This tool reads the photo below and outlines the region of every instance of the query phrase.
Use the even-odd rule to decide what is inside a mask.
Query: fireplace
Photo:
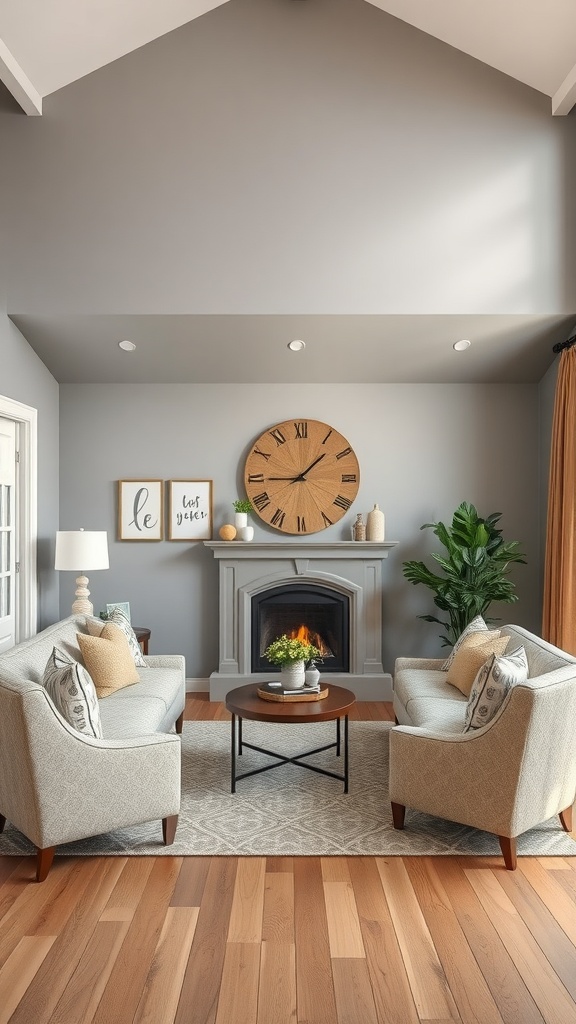
[[[349,597],[323,585],[307,583],[295,583],[273,587],[252,597],[251,624],[252,651],[251,668],[253,672],[270,672],[274,668],[263,654],[270,643],[282,634],[307,640],[319,648],[322,656],[322,673],[349,672]]]
[[[205,541],[205,546],[212,550],[219,571],[219,667],[210,674],[210,698],[222,701],[231,689],[249,683],[258,683],[277,678],[277,669],[263,658],[264,650],[277,636],[297,630],[303,625],[320,637],[328,651],[320,667],[321,675],[329,675],[330,682],[349,688],[361,700],[391,700],[393,680],[382,664],[383,609],[382,592],[382,564],[397,542],[304,541],[296,539],[290,541],[246,542]]]

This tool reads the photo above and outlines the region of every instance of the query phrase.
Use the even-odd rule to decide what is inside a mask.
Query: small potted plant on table
[[[319,649],[312,644],[283,634],[269,645],[265,652],[265,657],[273,664],[280,666],[282,686],[286,689],[299,689],[305,684],[305,662],[321,657]]]

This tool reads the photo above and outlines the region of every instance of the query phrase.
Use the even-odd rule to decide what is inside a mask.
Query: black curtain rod
[[[561,352],[563,350],[569,348],[576,343],[576,334],[565,341],[558,343],[554,345],[552,351],[555,353]]]

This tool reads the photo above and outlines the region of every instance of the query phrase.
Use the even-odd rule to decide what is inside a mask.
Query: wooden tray
[[[322,700],[328,696],[329,690],[326,685],[319,692],[311,693],[306,693],[305,689],[294,691],[294,693],[287,694],[275,693],[259,687],[257,691],[259,697],[267,701],[278,702],[308,702]]]

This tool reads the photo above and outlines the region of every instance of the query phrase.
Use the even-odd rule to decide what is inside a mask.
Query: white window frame
[[[17,591],[15,638],[16,643],[36,634],[37,630],[37,463],[37,409],[0,395],[0,416],[15,422],[17,427],[16,443],[20,456],[16,469],[16,484],[18,515],[16,560],[19,564]]]

